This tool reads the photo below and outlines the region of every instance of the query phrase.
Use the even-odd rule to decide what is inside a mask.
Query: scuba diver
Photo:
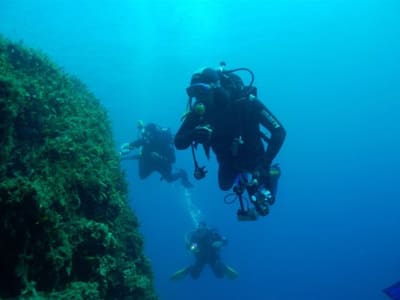
[[[198,279],[205,265],[208,264],[217,278],[235,279],[239,274],[231,267],[222,262],[220,256],[220,250],[222,247],[227,245],[227,239],[219,234],[216,230],[208,228],[204,222],[201,222],[196,230],[190,233],[186,238],[186,246],[188,250],[192,252],[195,258],[195,261],[193,265],[186,267],[175,272],[170,278],[172,280],[176,280],[184,278],[189,274],[194,279]]]
[[[280,150],[286,135],[286,131],[278,120],[257,97],[257,88],[253,86],[254,78],[253,72],[245,67],[231,70],[224,70],[225,63],[221,63],[220,68],[216,69],[208,67],[200,69],[192,75],[190,86],[186,89],[189,97],[188,106],[188,112],[184,115],[182,124],[175,137],[175,147],[180,150],[191,147],[195,166],[194,178],[201,179],[206,175],[205,167],[200,167],[197,161],[195,151],[198,145],[202,145],[208,158],[210,154],[210,148],[215,154],[219,165],[218,174],[218,179],[220,190],[227,191],[235,184],[234,191],[240,201],[240,208],[237,214],[239,220],[255,220],[259,215],[264,216],[269,213],[269,206],[275,202],[277,180],[281,172],[277,165],[272,165],[273,160]],[[234,73],[238,71],[247,71],[251,76],[251,83],[246,86],[241,78]],[[243,191],[247,191],[248,198],[256,210],[244,206]],[[260,130],[260,125],[269,131],[269,135]],[[263,145],[267,142],[267,148]]]
[[[121,147],[120,155],[123,160],[129,159],[138,160],[139,162],[139,179],[145,179],[152,173],[156,171],[161,174],[161,180],[172,182],[180,179],[182,184],[186,188],[192,188],[193,186],[189,180],[186,171],[182,169],[173,172],[172,166],[176,159],[175,154],[175,150],[173,146],[173,136],[171,133],[169,128],[160,127],[154,123],[150,123],[145,126],[142,121],[138,121],[139,138],[131,143],[124,143]],[[130,155],[131,151],[139,147],[139,154]]]

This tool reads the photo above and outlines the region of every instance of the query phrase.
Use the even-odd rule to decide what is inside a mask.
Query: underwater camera
[[[199,180],[203,179],[206,175],[207,173],[207,169],[206,171],[205,167],[200,167],[196,166],[194,171],[194,175],[195,179]]]
[[[237,212],[237,217],[238,221],[253,221],[257,220],[258,216],[258,215],[255,209],[254,208],[250,208],[248,209],[239,209]]]

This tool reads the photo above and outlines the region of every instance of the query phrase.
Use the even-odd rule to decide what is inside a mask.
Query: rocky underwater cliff
[[[67,74],[49,60],[44,54],[0,37],[0,299],[119,299],[152,300],[157,299],[153,286],[151,266],[143,253],[143,240],[138,231],[138,222],[127,201],[127,187],[114,144],[110,122],[106,111],[92,93],[77,79]]]

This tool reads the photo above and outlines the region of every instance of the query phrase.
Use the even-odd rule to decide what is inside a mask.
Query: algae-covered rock
[[[99,102],[80,81],[67,74],[55,65],[43,54],[0,37],[0,271],[0,299],[157,299],[153,289],[151,268],[143,253],[143,242],[138,230],[138,222],[127,203],[127,187],[114,146],[110,123],[106,112]]]

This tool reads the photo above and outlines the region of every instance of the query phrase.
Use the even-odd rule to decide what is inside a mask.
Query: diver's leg
[[[162,165],[164,166],[160,166],[159,171],[162,177],[162,179],[166,180],[168,182],[172,182],[177,180],[180,179],[183,186],[187,188],[192,188],[193,186],[191,182],[189,181],[188,176],[185,170],[181,169],[176,170],[172,171],[172,166],[169,164],[168,166]]]
[[[197,259],[195,263],[195,264],[190,267],[190,273],[192,278],[194,279],[198,279],[204,267],[205,263],[204,261]]]
[[[237,172],[236,171],[229,163],[225,162],[220,162],[219,164],[218,177],[219,186],[221,190],[225,191],[229,190],[232,186],[237,176]]]
[[[209,263],[211,268],[213,272],[216,277],[220,278],[224,277],[225,269],[226,268],[224,264],[219,260],[214,260]]]
[[[273,204],[275,201],[277,193],[278,183],[278,182],[281,172],[278,164],[275,164],[267,168],[263,167],[265,168],[260,172],[260,181],[264,189],[269,191],[271,196],[268,200],[269,204]]]
[[[172,170],[172,165],[168,163],[164,162],[165,163],[159,163],[157,167],[157,171],[161,174],[163,180],[167,181],[169,183],[177,180],[178,178],[179,180],[180,174],[178,173],[173,173]]]
[[[182,185],[186,188],[192,188],[193,186],[193,185],[190,181],[187,172],[183,169],[178,169],[177,172],[181,180]]]
[[[270,190],[273,196],[276,197],[278,188],[278,181],[280,177],[281,172],[280,168],[278,164],[275,164],[271,166],[269,170],[269,178]]]
[[[148,177],[154,170],[153,166],[151,165],[149,161],[142,158],[143,159],[139,159],[139,177],[140,179],[144,179]]]

